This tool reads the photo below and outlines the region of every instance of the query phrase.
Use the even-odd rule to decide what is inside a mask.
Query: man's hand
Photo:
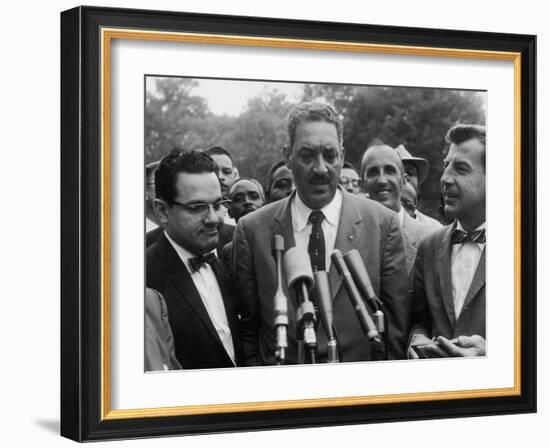
[[[443,356],[458,357],[464,357],[485,356],[486,352],[485,348],[486,344],[484,338],[478,335],[471,336],[460,336],[451,340],[449,340],[441,335],[436,339],[438,347],[446,354]]]
[[[422,334],[417,334],[412,337],[408,352],[408,359],[431,358],[437,358],[449,356],[444,351],[440,349],[436,341],[427,337]],[[419,356],[418,352],[422,354]]]

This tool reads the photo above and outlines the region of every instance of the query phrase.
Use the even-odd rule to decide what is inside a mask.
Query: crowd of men
[[[278,342],[274,320],[274,299],[280,283],[272,245],[273,235],[281,235],[285,249],[300,248],[314,271],[326,271],[329,281],[334,332],[338,343],[338,359],[343,362],[373,360],[371,343],[331,257],[335,250],[345,253],[358,250],[384,314],[385,359],[397,359],[485,355],[485,127],[478,125],[455,125],[445,136],[450,148],[442,161],[441,194],[444,225],[419,211],[421,187],[430,170],[426,159],[412,156],[403,145],[394,148],[376,140],[362,154],[359,171],[344,160],[343,122],[332,106],[317,101],[295,105],[288,118],[288,144],[284,149],[284,158],[271,166],[264,188],[259,180],[240,176],[230,151],[220,146],[204,150],[173,150],[161,160],[146,166],[146,277],[145,370],[212,368],[277,364]],[[288,300],[286,364],[302,363],[299,304],[294,291],[283,281],[284,293]],[[315,363],[329,361],[327,331],[316,325]]]

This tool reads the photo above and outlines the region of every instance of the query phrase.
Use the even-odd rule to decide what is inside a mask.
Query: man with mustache
[[[157,290],[165,299],[170,326],[174,337],[176,358],[184,369],[227,367],[239,365],[241,361],[241,347],[236,309],[229,281],[221,263],[214,254],[225,209],[225,204],[216,172],[217,166],[206,152],[173,150],[161,160],[155,174],[156,197],[154,204],[156,214],[161,219],[164,231],[155,243],[146,250],[146,287]]]
[[[431,234],[420,244],[415,264],[414,281],[413,315],[409,357],[485,356],[485,235],[486,221],[485,202],[485,171],[486,133],[484,125],[457,125],[448,131],[446,138],[451,147],[444,161],[444,169],[441,182],[445,213],[455,218],[453,223]]]
[[[398,220],[403,233],[405,251],[407,263],[407,271],[410,276],[416,255],[418,245],[422,239],[433,230],[430,226],[422,225],[410,216],[402,205],[401,198],[406,182],[404,165],[397,151],[391,147],[383,144],[377,144],[368,148],[362,157],[361,170],[365,189],[371,199],[380,203],[398,214]]]
[[[371,346],[361,327],[335,266],[331,265],[331,253],[336,248],[345,253],[352,249],[358,249],[367,267],[374,290],[385,305],[388,327],[388,358],[397,359],[405,357],[406,336],[409,314],[406,267],[402,236],[396,214],[376,203],[337,187],[344,158],[342,120],[331,105],[315,102],[298,104],[288,115],[288,144],[284,150],[286,164],[292,171],[296,190],[289,197],[267,205],[239,220],[234,238],[235,264],[235,281],[240,302],[246,365],[269,365],[275,363],[275,335],[273,325],[274,307],[273,300],[276,289],[276,268],[271,249],[271,241],[274,234],[283,236],[286,249],[296,246],[308,253],[313,270],[328,270],[341,362],[371,360]],[[286,364],[299,363],[296,333],[296,302],[291,298],[288,301],[288,345]],[[317,362],[327,362],[327,339],[321,325],[317,330]],[[284,289],[288,297],[293,297],[284,284]]]

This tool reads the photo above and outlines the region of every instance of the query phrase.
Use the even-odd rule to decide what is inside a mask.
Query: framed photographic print
[[[88,7],[80,7],[61,13],[62,319],[61,434],[79,441],[531,412],[536,410],[536,308],[535,36]]]

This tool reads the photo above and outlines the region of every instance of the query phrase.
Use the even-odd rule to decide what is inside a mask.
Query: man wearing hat
[[[371,199],[383,205],[396,213],[402,232],[408,273],[411,274],[416,255],[418,245],[423,238],[433,231],[431,227],[418,222],[408,214],[402,204],[402,192],[406,182],[405,170],[399,154],[391,147],[382,143],[371,146],[364,152],[361,161],[361,173],[365,190]]]
[[[399,145],[395,149],[399,154],[404,165],[405,171],[407,175],[408,181],[414,188],[417,194],[417,203],[420,201],[420,187],[427,177],[429,172],[429,163],[426,159],[412,156],[403,145]],[[418,222],[432,230],[436,230],[442,227],[442,224],[438,221],[420,212],[417,207],[415,211],[415,218]]]

